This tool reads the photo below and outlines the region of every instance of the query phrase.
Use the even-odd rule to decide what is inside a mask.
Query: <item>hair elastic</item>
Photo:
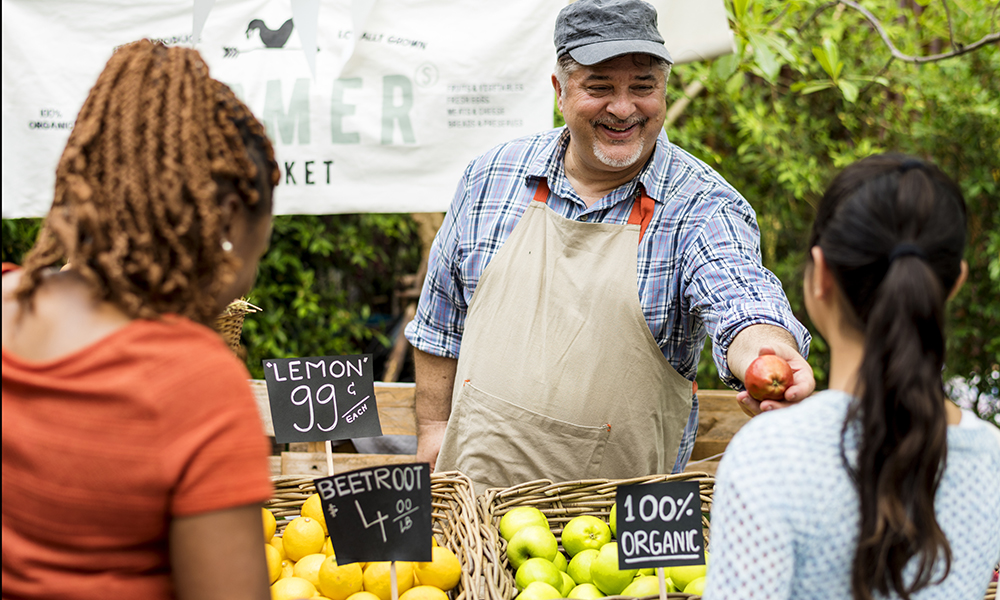
[[[927,260],[927,255],[920,247],[912,243],[904,242],[896,245],[890,253],[888,259],[890,263],[903,256],[916,256],[925,261]]]
[[[906,159],[900,164],[898,168],[901,173],[905,173],[913,169],[923,169],[924,165],[921,161],[914,159]]]

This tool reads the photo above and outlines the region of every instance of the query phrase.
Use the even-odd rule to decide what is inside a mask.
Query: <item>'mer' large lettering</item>
[[[386,145],[392,145],[394,137],[395,122],[399,121],[399,126],[403,139],[403,143],[415,143],[416,141],[409,113],[412,108],[414,100],[412,83],[409,78],[402,75],[385,75],[383,79],[382,125],[381,144]],[[399,102],[397,102],[397,92],[399,92]]]
[[[287,112],[284,108],[281,80],[267,80],[263,116],[268,133],[274,140],[280,133],[280,141],[285,144],[292,144],[295,140],[296,123],[298,127],[298,141],[300,145],[310,144],[310,83],[308,78],[296,79]]]

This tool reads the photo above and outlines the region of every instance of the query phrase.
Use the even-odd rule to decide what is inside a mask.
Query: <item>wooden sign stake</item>
[[[330,476],[334,475],[332,444],[331,440],[326,440],[325,443],[326,456],[328,469],[328,475]]]
[[[667,600],[667,594],[665,582],[665,572],[663,567],[657,567],[656,570],[658,576],[659,582],[660,600]]]
[[[391,561],[390,566],[391,595],[391,600],[398,600],[398,589],[397,580],[396,561]]]

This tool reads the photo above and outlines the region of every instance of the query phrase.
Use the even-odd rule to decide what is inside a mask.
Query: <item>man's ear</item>
[[[953,299],[957,294],[966,281],[968,276],[969,270],[968,263],[963,259],[961,262],[961,269],[960,274],[949,293],[947,300]]]
[[[555,74],[551,75],[551,81],[556,94],[557,106],[560,112],[562,112],[562,99],[561,86]]]

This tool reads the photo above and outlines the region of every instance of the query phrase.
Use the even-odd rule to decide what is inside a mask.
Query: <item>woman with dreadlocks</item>
[[[944,303],[960,289],[969,268],[963,259],[966,235],[966,205],[956,184],[934,165],[902,155],[877,155],[852,164],[834,179],[821,200],[811,236],[804,278],[805,308],[830,348],[829,388],[794,407],[757,416],[735,435],[719,468],[711,518],[713,549],[704,599],[845,599],[982,600],[1000,553],[1000,430],[947,400],[942,379],[945,352]]]
[[[261,503],[272,494],[266,459],[268,450],[245,369],[210,326],[227,304],[249,291],[270,234],[272,193],[279,171],[262,126],[226,86],[211,78],[197,51],[140,41],[116,50],[83,105],[57,168],[54,200],[37,241],[22,266],[2,277],[2,517],[2,598],[268,599],[269,590],[262,536]]]

